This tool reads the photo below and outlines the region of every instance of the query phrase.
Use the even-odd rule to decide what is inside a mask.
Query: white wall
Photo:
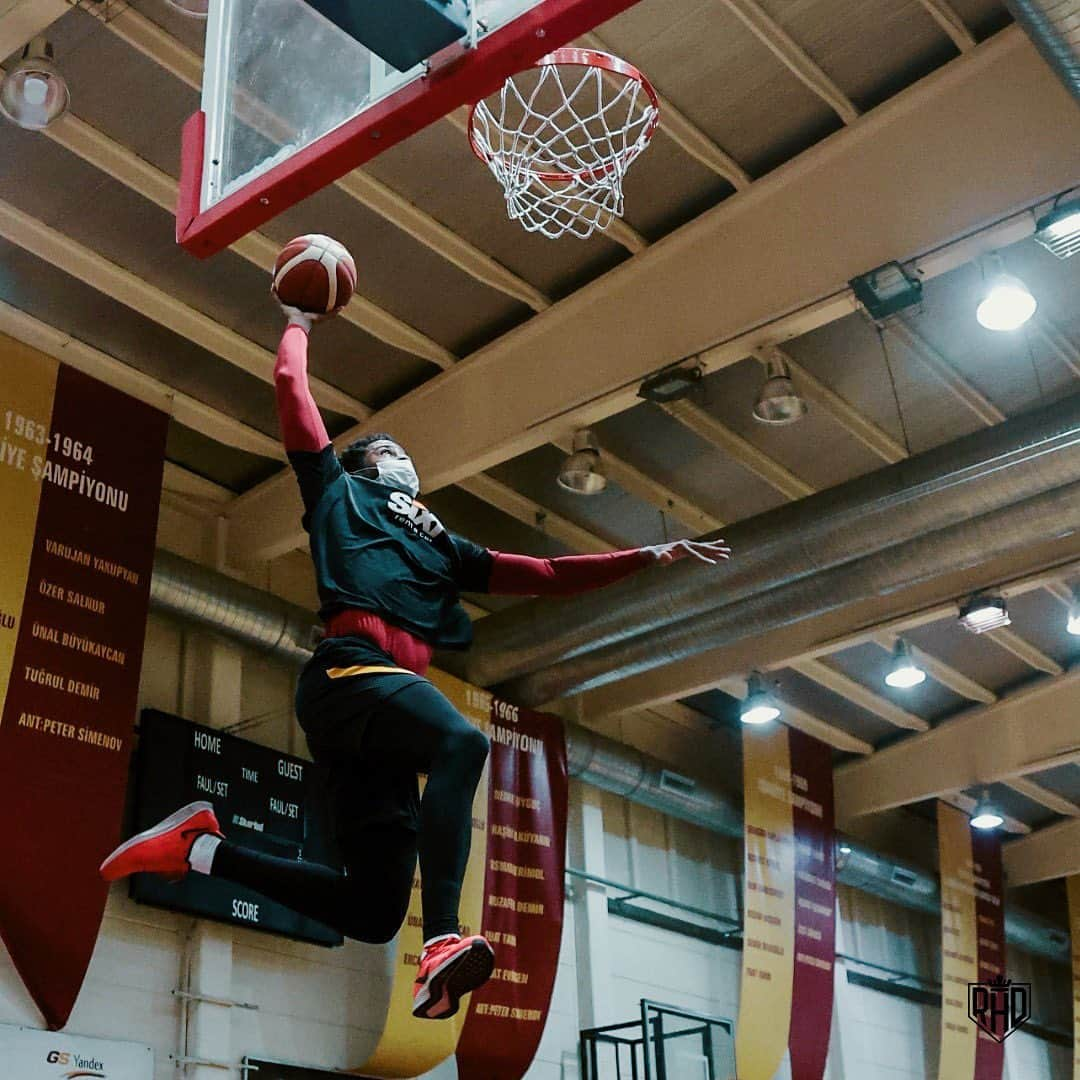
[[[239,928],[222,927],[134,903],[121,884],[113,888],[89,974],[68,1026],[70,1032],[144,1042],[156,1050],[156,1080],[178,1077],[173,1058],[195,1052],[237,1063],[244,1053],[338,1069],[365,1059],[382,1025],[388,950],[351,943],[340,949],[321,949]],[[607,914],[605,890],[574,881],[567,911],[552,1011],[527,1080],[576,1079],[578,1032],[582,1026],[635,1019],[644,996],[712,1015],[737,1017],[740,953]],[[733,916],[740,906],[741,854],[737,843],[573,782],[572,787],[569,862],[600,876]],[[290,712],[295,673],[253,652],[222,645],[158,616],[150,617],[140,703],[208,723],[243,722],[243,736],[292,753],[305,753]],[[910,1080],[936,1076],[939,1010],[848,984],[838,964],[837,999],[828,1080]],[[937,976],[938,929],[936,920],[842,889],[840,951],[932,978]],[[1007,1042],[1007,1080],[1066,1080],[1070,1052],[1020,1032]],[[1064,972],[1015,953],[1010,959],[1010,975],[1035,984],[1036,1013],[1055,1024],[1069,1026],[1071,997]],[[204,993],[260,1005],[258,1011],[199,1006],[188,1045],[181,1043],[181,999],[175,995],[199,969],[205,972]],[[0,949],[0,1023],[41,1026],[39,1017],[4,952]],[[191,1069],[188,1080],[229,1076],[220,1069]],[[453,1080],[453,1067],[438,1070],[439,1080]]]

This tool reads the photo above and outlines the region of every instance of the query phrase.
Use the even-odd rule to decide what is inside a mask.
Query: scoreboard
[[[141,712],[139,745],[136,756],[134,832],[143,831],[190,801],[203,800],[212,803],[226,838],[248,848],[280,857],[337,866],[324,796],[325,787],[313,763],[150,708]],[[137,901],[325,945],[337,945],[343,942],[342,934],[246,888],[206,875],[191,873],[174,885],[152,874],[135,874],[130,880],[130,895]]]

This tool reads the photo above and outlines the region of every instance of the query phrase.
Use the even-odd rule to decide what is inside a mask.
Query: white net
[[[642,76],[621,62],[597,53],[584,54],[595,62],[561,59],[575,50],[561,50],[545,58],[539,65],[507,80],[498,95],[478,104],[472,114],[470,135],[474,150],[504,188],[509,218],[519,221],[526,230],[554,238],[570,233],[584,239],[609,226],[614,217],[622,217],[624,203],[623,180],[629,166],[647,146],[659,117],[656,99]]]

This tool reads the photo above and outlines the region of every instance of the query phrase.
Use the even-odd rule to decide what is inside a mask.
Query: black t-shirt
[[[292,451],[287,455],[297,475],[305,509],[303,525],[308,532],[321,604],[320,615],[324,619],[347,607],[371,611],[435,647],[464,649],[472,641],[471,624],[459,601],[459,591],[487,592],[493,558],[488,550],[447,531],[435,515],[405,491],[345,472],[331,445],[318,452]]]

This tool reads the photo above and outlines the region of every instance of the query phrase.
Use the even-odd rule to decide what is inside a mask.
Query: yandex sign
[[[5,1078],[10,1077],[14,1080],[134,1080],[153,1080],[154,1056],[151,1047],[132,1043],[78,1036],[67,1036],[33,1029],[0,1025],[0,1063]]]

